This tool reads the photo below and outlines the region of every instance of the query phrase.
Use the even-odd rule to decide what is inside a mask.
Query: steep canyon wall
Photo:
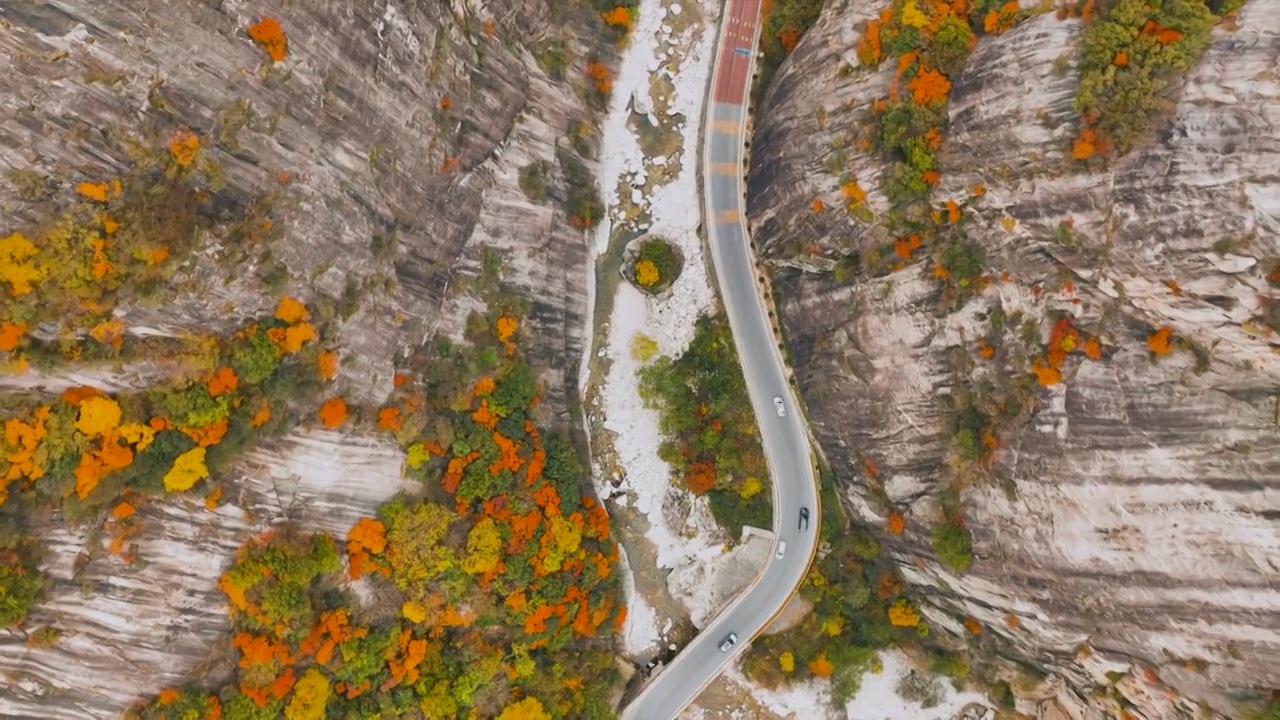
[[[869,259],[895,240],[880,221],[891,208],[880,188],[887,164],[858,141],[873,103],[888,94],[895,62],[876,70],[860,67],[855,51],[864,22],[879,14],[884,4],[833,0],[787,61],[759,109],[752,148],[748,213],[759,253],[771,267],[804,401],[850,508],[882,528],[893,509],[906,515],[906,532],[882,537],[935,624],[964,637],[964,616],[983,623],[983,647],[1062,675],[1080,696],[1109,683],[1105,671],[1135,669],[1147,680],[1119,688],[1147,717],[1172,717],[1203,702],[1222,713],[1280,683],[1280,461],[1277,341],[1267,319],[1275,294],[1267,278],[1280,254],[1280,74],[1280,2],[1260,0],[1244,5],[1234,29],[1219,26],[1156,133],[1127,155],[1085,170],[1071,161],[1082,22],[1039,13],[1004,34],[983,36],[953,86],[934,199],[964,200],[968,235],[984,250],[987,279],[960,308],[943,296],[929,262],[871,272]],[[1001,433],[993,467],[973,478],[954,448],[956,410],[977,394],[1018,403],[1020,418]],[[1101,341],[1101,359],[1067,362],[1059,385],[1037,386],[1028,365],[1059,315]],[[962,522],[973,532],[973,566],[955,573],[937,561],[929,538],[958,476]],[[843,211],[839,187],[851,177],[867,190],[869,215]],[[1181,342],[1173,354],[1155,355],[1147,338],[1166,325]],[[991,359],[980,355],[980,340],[1002,343]]]

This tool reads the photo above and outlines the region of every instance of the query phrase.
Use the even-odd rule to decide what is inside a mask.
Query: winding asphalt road
[[[794,401],[765,308],[758,293],[745,220],[744,151],[749,90],[754,67],[753,54],[757,45],[761,0],[726,0],[712,80],[712,96],[704,117],[702,158],[704,217],[716,275],[760,431],[773,488],[774,530],[778,540],[786,542],[785,555],[779,559],[773,554],[755,581],[663,669],[623,712],[623,720],[673,720],[783,608],[799,586],[816,551],[820,516],[817,478],[802,417]],[[727,652],[720,651],[721,642],[731,633],[736,633],[739,642]],[[810,519],[807,530],[799,529],[800,508],[808,508]],[[775,410],[774,397],[782,397],[787,411],[783,418]]]

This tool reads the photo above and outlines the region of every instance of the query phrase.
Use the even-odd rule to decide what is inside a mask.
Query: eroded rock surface
[[[1090,685],[1107,685],[1106,670],[1136,669],[1141,680],[1117,688],[1149,717],[1182,717],[1200,700],[1222,713],[1280,683],[1280,483],[1276,385],[1280,370],[1274,335],[1263,319],[1275,297],[1265,277],[1280,254],[1280,75],[1280,2],[1258,0],[1243,7],[1236,30],[1218,29],[1157,136],[1099,173],[1072,168],[1069,149],[1079,123],[1071,106],[1078,75],[1061,64],[1078,58],[1081,23],[1037,15],[1004,35],[982,38],[952,93],[937,201],[966,198],[982,182],[986,195],[972,205],[969,235],[984,248],[993,282],[957,312],[946,311],[927,262],[874,278],[858,270],[858,255],[893,239],[842,210],[811,212],[813,198],[839,199],[840,173],[852,173],[877,214],[889,209],[878,183],[886,164],[855,143],[872,101],[885,95],[894,62],[877,71],[857,68],[855,25],[880,11],[878,4],[833,1],[784,66],[760,111],[754,138],[748,209],[760,254],[772,264],[799,380],[824,452],[846,487],[848,503],[870,522],[883,526],[889,508],[870,488],[881,483],[890,502],[907,515],[907,532],[883,538],[910,582],[925,595],[930,622],[963,635],[960,620],[968,614],[1001,638],[997,653],[1024,658],[1064,677],[1085,698]],[[1070,360],[1059,386],[1032,387],[1033,411],[1017,429],[1002,437],[994,474],[1008,480],[973,483],[962,492],[964,516],[974,535],[974,565],[959,575],[940,566],[930,546],[930,528],[942,518],[937,501],[952,462],[949,398],[962,386],[1026,374],[1028,355],[985,363],[975,353],[996,309],[1041,324],[1030,345],[1044,344],[1053,311],[1067,314],[1104,343],[1101,361]],[[1146,338],[1165,325],[1186,343],[1169,355],[1153,356]],[[879,465],[874,482],[865,470],[867,458]],[[1005,333],[1010,347],[1019,341],[1014,327]],[[1010,363],[1003,378],[989,366]]]
[[[530,4],[495,15],[465,4],[456,10],[428,3],[357,3],[317,0],[282,8],[251,8],[239,3],[188,3],[162,9],[132,3],[8,2],[0,15],[8,25],[0,34],[0,169],[44,175],[65,195],[75,181],[120,176],[132,164],[125,150],[130,141],[163,137],[182,124],[199,133],[225,181],[224,195],[246,201],[270,191],[287,172],[290,188],[273,208],[275,223],[287,229],[271,254],[290,271],[286,288],[305,299],[319,292],[338,298],[353,283],[364,299],[342,337],[370,397],[389,392],[394,349],[440,331],[453,332],[466,317],[458,286],[479,275],[482,244],[499,250],[508,282],[535,298],[537,360],[560,367],[577,358],[584,296],[579,278],[587,254],[581,236],[552,204],[533,204],[517,189],[517,171],[533,159],[555,164],[555,147],[588,113],[568,82],[554,82],[539,70],[529,48],[502,38],[538,39],[562,32]],[[129,309],[125,321],[168,331],[200,326],[226,330],[270,309],[274,298],[257,283],[255,262],[231,272],[214,264],[210,251],[184,276],[180,293],[163,307]],[[244,34],[259,12],[279,18],[289,37],[288,57],[276,65]],[[0,197],[12,226],[39,222],[42,208],[7,184]],[[555,176],[549,183],[552,200],[562,190]],[[482,22],[494,21],[494,37],[489,37]]]

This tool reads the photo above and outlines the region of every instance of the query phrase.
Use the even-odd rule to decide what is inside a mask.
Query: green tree
[[[966,528],[950,522],[943,522],[934,527],[932,544],[938,559],[944,564],[958,571],[964,571],[970,567],[972,560],[971,532]]]
[[[222,701],[223,715],[223,720],[274,720],[282,715],[283,702],[271,698],[265,706],[259,706],[254,700],[235,689],[229,691],[229,699],[225,693]]]
[[[256,385],[261,383],[273,373],[280,363],[279,350],[271,340],[263,328],[258,328],[242,341],[235,344],[232,353],[231,365],[243,383],[250,385]]]
[[[15,551],[0,551],[0,608],[0,626],[16,625],[22,622],[41,598],[44,585],[44,578],[34,565],[26,563]]]
[[[537,379],[531,368],[526,363],[518,362],[507,373],[498,379],[497,384],[489,399],[490,408],[499,416],[505,416],[513,411],[527,409],[538,392]]]

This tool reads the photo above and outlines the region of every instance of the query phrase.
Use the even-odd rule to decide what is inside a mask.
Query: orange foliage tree
[[[905,521],[903,515],[897,511],[890,514],[887,525],[889,532],[896,535],[901,534],[905,528]]]
[[[223,394],[235,392],[239,385],[239,378],[232,368],[224,366],[218,369],[210,380],[207,385],[208,392],[211,397],[217,397]]]
[[[1163,355],[1171,353],[1173,349],[1171,341],[1173,334],[1173,328],[1164,326],[1149,336],[1147,340],[1147,345],[1151,352],[1157,355]]]
[[[348,408],[345,402],[341,396],[335,396],[324,401],[318,411],[318,417],[325,428],[333,429],[343,424],[348,417]]]
[[[336,352],[330,350],[321,353],[317,357],[316,361],[317,373],[322,380],[331,380],[336,377],[338,370],[338,356]]]
[[[821,655],[808,663],[808,669],[814,676],[822,678],[829,678],[832,674],[834,669],[830,659],[829,661],[825,655]]]
[[[593,86],[596,92],[603,94],[607,94],[612,89],[613,81],[613,77],[607,66],[598,61],[589,63],[586,67],[585,73],[589,79],[593,81]]]
[[[378,429],[395,432],[401,430],[403,426],[403,416],[399,408],[395,406],[387,406],[379,409],[377,424]]]
[[[496,322],[497,338],[504,343],[509,341],[518,327],[518,320],[514,317],[508,315],[504,315],[499,317]]]
[[[24,323],[3,322],[0,326],[0,350],[11,352],[16,348],[20,339],[27,329],[27,325]]]
[[[626,7],[618,6],[601,14],[605,22],[624,31],[629,31],[632,23],[631,13]]]
[[[188,166],[193,163],[200,147],[200,138],[186,127],[182,127],[174,133],[168,144],[168,148],[175,163],[181,166]]]
[[[250,26],[247,30],[248,35],[263,49],[274,62],[280,62],[284,60],[287,54],[288,46],[287,38],[283,29],[278,20],[271,17],[263,17],[260,21]]]
[[[373,518],[362,518],[348,531],[347,544],[350,578],[357,579],[372,570],[387,575],[391,574],[389,570],[375,561],[371,556],[382,555],[387,545],[385,527],[381,521]]]
[[[921,68],[914,78],[908,82],[908,88],[912,93],[912,101],[918,105],[929,105],[943,102],[947,100],[951,85],[950,81],[943,75],[935,70],[927,68]]]
[[[1089,127],[1082,128],[1073,145],[1072,155],[1075,160],[1084,160],[1093,156],[1097,151],[1097,147],[1099,138],[1096,129]]]
[[[781,31],[778,35],[779,42],[785,52],[789,54],[793,52],[799,41],[801,36],[800,30],[793,26],[789,26]]]
[[[716,468],[714,463],[709,461],[693,462],[687,466],[684,476],[684,483],[689,490],[697,494],[702,494],[714,488],[716,484]]]
[[[1055,323],[1051,331],[1044,356],[1033,359],[1030,371],[1035,374],[1039,383],[1045,386],[1052,386],[1061,382],[1061,372],[1066,358],[1071,352],[1082,351],[1094,360],[1092,352],[1101,352],[1096,346],[1096,338],[1089,341],[1095,344],[1092,351],[1088,343],[1082,342],[1081,333],[1074,325],[1070,316],[1064,316]]]

